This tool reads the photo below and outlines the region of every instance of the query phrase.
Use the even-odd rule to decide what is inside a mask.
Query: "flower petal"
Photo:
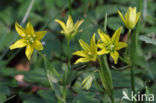
[[[15,24],[15,28],[19,35],[22,37],[26,36],[26,30],[23,28],[16,22]]]
[[[99,55],[108,54],[110,52],[108,50],[104,49],[101,50],[96,53]]]
[[[121,12],[119,10],[117,11],[120,17],[126,26],[126,21]]]
[[[43,48],[42,44],[39,40],[35,40],[34,44],[33,42],[33,47],[38,50],[43,50]]]
[[[123,42],[118,42],[117,44],[116,42],[115,49],[115,50],[119,50],[123,48],[129,46],[125,43]]]
[[[111,52],[110,54],[113,59],[115,64],[117,64],[118,59],[119,55],[120,54],[116,51]]]
[[[37,39],[40,40],[44,37],[47,32],[48,31],[39,31],[35,33]]]
[[[131,22],[134,22],[135,24],[136,18],[136,7],[132,8],[131,9],[130,14],[130,18],[129,18]]]
[[[97,44],[97,47],[101,49],[104,49],[107,45],[103,43],[99,43],[101,44]]]
[[[55,18],[55,22],[59,23],[63,30],[66,31],[67,31],[67,29],[65,23],[63,21],[56,19]]]
[[[125,15],[126,20],[127,24],[126,27],[129,29],[133,29],[136,23],[136,7],[133,8],[129,7],[129,8]]]
[[[90,59],[86,58],[80,58],[73,64],[76,64],[86,62],[90,61]]]
[[[31,56],[34,50],[32,46],[28,45],[26,48],[26,52],[25,53],[29,61],[31,58]]]
[[[97,53],[97,46],[95,42],[95,34],[93,34],[93,35],[90,42],[90,47],[91,51],[95,56]]]
[[[112,37],[112,43],[115,44],[119,41],[120,34],[122,29],[122,27],[118,28],[115,32]]]
[[[27,32],[31,35],[34,35],[35,31],[34,33],[34,29],[30,22],[28,22],[26,26],[26,28]]]
[[[140,13],[139,11],[136,15],[136,19],[135,23],[136,25],[140,17]]]
[[[68,29],[69,28],[72,28],[73,26],[73,21],[71,16],[69,14],[66,25]]]
[[[81,46],[85,51],[89,52],[90,50],[89,45],[86,43],[81,39],[80,38],[79,42]]]
[[[132,8],[130,7],[129,7],[125,15],[125,20],[128,21],[129,21],[130,13]]]
[[[21,39],[15,42],[15,43],[10,46],[11,51],[12,49],[21,48],[27,45],[25,39]]]
[[[84,51],[77,51],[72,54],[74,55],[85,57],[88,57],[88,54]]]
[[[78,30],[79,26],[84,22],[84,20],[80,20],[79,22],[78,20],[74,26],[74,30]],[[78,31],[81,32],[83,30]]]
[[[103,33],[99,28],[98,30],[98,34],[99,34],[102,41],[106,44],[110,42],[110,38],[107,34]]]

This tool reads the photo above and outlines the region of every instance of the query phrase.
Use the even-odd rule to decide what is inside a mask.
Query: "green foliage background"
[[[35,28],[35,30],[47,30],[48,32],[43,40],[45,43],[43,52],[48,58],[62,78],[64,72],[67,68],[67,53],[68,55],[67,45],[65,37],[61,34],[59,32],[61,29],[59,25],[54,21],[55,18],[60,19],[66,21],[69,14],[69,0],[35,0],[26,22],[22,24],[22,19],[23,19],[28,8],[32,0],[1,0],[0,3],[0,103],[4,103],[5,100],[8,103],[57,103],[56,93],[51,89],[49,84],[48,79],[45,73],[44,62],[35,52],[33,56],[33,59],[30,64],[30,71],[25,72],[23,71],[17,71],[15,68],[16,65],[22,63],[28,63],[24,54],[24,49],[18,49],[13,51],[9,51],[8,47],[18,38],[14,26],[16,20],[25,27],[27,21],[31,22]],[[121,20],[117,13],[118,9],[125,13],[129,6],[138,6],[138,0],[71,0],[71,11],[73,19],[76,23],[76,20],[84,19],[85,21],[80,28],[82,28],[84,32],[79,33],[71,43],[70,47],[71,49],[71,53],[77,50],[80,50],[81,48],[78,42],[80,38],[89,43],[91,37],[93,33],[97,33],[97,29],[99,28],[103,29],[105,12],[108,14],[107,29],[107,33],[111,36],[115,30],[119,27],[124,25]],[[147,90],[146,87],[147,87],[150,93],[156,94],[156,36],[156,2],[153,0],[142,0],[141,22],[139,36],[139,54],[136,61],[137,67],[136,65],[135,71],[136,89],[143,93]],[[92,63],[81,65],[71,67],[77,72],[70,78],[71,83],[68,88],[67,95],[67,103],[110,103],[109,97],[104,93],[99,91],[93,82],[91,89],[87,91],[82,89],[81,84],[82,80],[90,74],[94,70],[100,66],[96,63]],[[122,90],[130,91],[130,70],[128,69],[121,70],[125,65],[120,59],[117,65],[114,65],[112,59],[108,57],[110,67],[115,66],[117,70],[112,68],[111,71],[113,78],[114,85],[115,89],[115,100],[119,102],[122,96]],[[24,81],[29,84],[27,86],[21,87],[14,77],[18,74],[24,74]],[[122,41],[127,34],[127,29],[123,28],[121,36]],[[76,56],[72,56],[71,63],[73,64],[77,58]],[[97,81],[100,81],[98,73],[97,74]],[[57,79],[55,77],[51,76],[51,80]],[[36,87],[38,90],[36,91],[32,90]],[[56,85],[56,90],[60,87]],[[98,39],[99,37],[97,34],[96,36]],[[62,85],[60,81],[59,85]],[[121,55],[123,52],[121,50]],[[97,83],[101,84],[100,82]]]

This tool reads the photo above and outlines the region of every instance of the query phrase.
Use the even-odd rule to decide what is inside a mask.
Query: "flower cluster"
[[[79,42],[83,50],[77,51],[72,54],[76,55],[81,57],[74,63],[76,64],[85,62],[96,61],[98,57],[100,66],[100,70],[99,70],[102,83],[103,86],[106,90],[111,98],[113,98],[113,86],[111,74],[107,62],[106,64],[107,60],[106,56],[103,56],[103,59],[99,58],[99,56],[104,55],[110,54],[110,55],[114,62],[114,64],[117,64],[119,56],[118,50],[125,48],[129,45],[128,44],[120,41],[120,35],[123,27],[119,27],[114,33],[112,37],[111,37],[107,34],[103,32],[99,29],[97,30],[100,37],[100,39],[96,41],[96,36],[97,35],[93,34],[90,41],[90,46],[81,39],[80,38]],[[35,49],[39,51],[44,49],[40,40],[44,37],[47,32],[45,31],[40,31],[36,32],[30,22],[27,23],[26,28],[27,29],[22,28],[16,21],[15,26],[16,30],[21,38],[22,39],[18,40],[13,44],[10,47],[11,51],[13,49],[19,48],[26,47],[26,49],[25,53],[28,59],[29,60],[30,60],[34,50]],[[68,42],[68,47],[70,44],[70,40],[72,40],[78,32],[82,32],[82,29],[79,30],[80,25],[85,21],[83,20],[77,21],[74,25],[72,17],[69,15],[66,23],[60,20],[56,19],[54,20],[64,29],[59,32],[62,34],[64,34]],[[123,16],[119,10],[118,9],[118,13],[124,23],[126,27],[130,31],[134,28],[138,21],[140,17],[140,12],[136,13],[136,7],[132,8],[130,6],[124,17]],[[82,84],[85,89],[89,89],[91,86],[93,80],[95,79],[94,74],[93,74],[86,77],[82,83]],[[69,60],[68,67],[69,70],[70,68],[70,55],[68,59]],[[64,77],[68,76],[69,71],[66,71],[67,75],[65,73]],[[66,82],[63,83],[65,83],[63,87],[65,87],[64,90],[66,89]],[[48,60],[42,56],[42,53],[41,55],[48,63]],[[63,94],[64,97],[67,94]]]
[[[96,44],[95,41],[95,33],[92,37],[90,44],[90,46],[87,44],[82,40],[79,41],[81,46],[84,50],[85,51],[77,51],[72,54],[77,55],[83,57],[79,59],[74,63],[76,64],[80,62],[96,61],[97,57],[97,55],[101,55],[110,53],[110,54],[113,59],[116,65],[118,59],[119,53],[116,51],[121,49],[128,46],[127,45],[127,44],[123,42],[119,42],[120,32],[121,34],[122,27],[121,27],[117,29],[113,35],[112,38],[108,37],[110,36],[104,33],[99,29],[98,28],[98,33],[101,39],[98,41],[103,41]],[[97,49],[99,46],[100,50]]]
[[[80,62],[96,61],[97,57],[97,55],[101,55],[110,53],[110,55],[113,59],[115,64],[116,64],[118,60],[119,54],[117,51],[128,46],[127,44],[123,42],[119,42],[120,32],[121,34],[122,27],[121,27],[117,29],[114,33],[112,37],[113,38],[108,37],[110,36],[104,33],[99,29],[98,28],[98,33],[101,39],[102,40],[98,40],[103,42],[102,43],[98,43],[97,42],[96,47],[95,44],[95,40],[92,40],[93,39],[95,38],[95,35],[93,35],[92,39],[91,39],[91,43],[93,44],[94,44],[95,47],[94,48],[93,45],[91,45],[90,46],[81,40],[80,39],[80,43],[81,47],[85,50],[83,51],[78,51],[72,54],[77,55],[83,57],[79,59],[74,63],[76,64]],[[139,11],[136,15],[136,7],[133,8],[129,7],[129,8],[125,15],[125,18],[124,18],[119,10],[118,11],[119,14],[121,18],[125,24],[128,29],[133,29],[138,21],[140,16],[140,12]],[[97,51],[98,49],[96,48],[100,48],[102,50]],[[93,51],[95,52],[90,52]],[[94,42],[94,43],[93,43],[92,42]]]

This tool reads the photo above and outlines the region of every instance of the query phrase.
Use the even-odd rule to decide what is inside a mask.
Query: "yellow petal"
[[[132,8],[130,7],[129,7],[125,15],[125,20],[128,21],[130,16],[130,13]]]
[[[15,25],[16,30],[21,37],[27,36],[26,35],[26,30],[23,28],[16,22]]]
[[[42,44],[39,40],[35,40],[34,44],[33,42],[33,47],[38,50],[43,50],[43,48]]]
[[[118,28],[115,32],[112,37],[112,40],[113,44],[116,44],[119,40],[120,35],[122,28],[121,26],[120,28]]]
[[[139,11],[136,15],[136,21],[135,23],[136,25],[140,17],[140,13]]]
[[[44,37],[47,32],[48,31],[40,31],[35,33],[37,39],[40,40]]]
[[[26,26],[26,28],[27,32],[31,35],[34,35],[35,31],[34,33],[34,29],[30,22],[28,22]]]
[[[26,48],[26,52],[25,53],[29,61],[31,58],[31,56],[34,50],[32,46],[28,45]]]
[[[21,39],[15,42],[15,43],[10,46],[11,51],[12,49],[21,48],[27,45],[25,39]]]
[[[133,8],[129,7],[128,11],[127,11],[125,16],[127,25],[125,26],[129,29],[133,29],[136,23],[136,7]]]
[[[65,23],[60,20],[56,19],[55,18],[55,22],[59,23],[63,30],[66,31],[67,31],[67,29]]]
[[[82,48],[86,51],[90,51],[89,45],[82,40],[80,38],[79,42]]]
[[[81,21],[77,21],[75,25],[74,30],[78,30],[78,29],[80,26],[84,21],[85,20],[79,20]],[[82,32],[82,30],[79,31]]]
[[[117,64],[118,59],[119,55],[120,54],[116,51],[112,52],[110,54],[113,59],[115,64]]]
[[[96,53],[99,55],[108,54],[110,52],[108,50],[104,49],[101,50]]]
[[[90,42],[90,47],[91,51],[95,56],[97,53],[97,46],[95,42],[95,34],[93,34],[93,35]]]
[[[131,22],[135,22],[136,20],[136,7],[134,7],[133,9],[132,7],[130,14],[130,18],[129,18]]]
[[[120,17],[126,26],[126,21],[121,12],[119,10],[117,11]]]
[[[103,43],[99,43],[101,44],[97,44],[97,47],[101,48],[99,49],[104,49],[107,45]]]
[[[110,38],[107,34],[103,33],[99,28],[98,30],[98,34],[99,34],[102,41],[106,44],[110,42]]]
[[[77,51],[72,54],[74,55],[85,57],[88,57],[88,54],[84,51]]]
[[[80,58],[73,64],[76,64],[86,62],[90,61],[90,59],[86,58]]]
[[[72,28],[73,26],[73,21],[71,16],[69,14],[67,21],[67,25],[66,23],[67,28]]]
[[[123,48],[129,46],[125,43],[123,42],[118,42],[117,44],[116,42],[115,49],[115,50],[119,50]]]

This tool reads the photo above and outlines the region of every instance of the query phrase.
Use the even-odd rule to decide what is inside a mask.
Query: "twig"
[[[36,0],[31,0],[31,3],[30,3],[28,8],[25,14],[25,15],[22,20],[21,25],[23,25],[26,21],[29,15],[33,5],[35,1]]]

